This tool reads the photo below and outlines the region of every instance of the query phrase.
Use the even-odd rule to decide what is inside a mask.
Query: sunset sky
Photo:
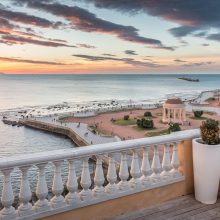
[[[120,0],[24,0],[1,0],[0,5],[0,72],[9,73],[182,73],[219,73],[220,63],[220,0],[214,0],[209,1],[203,0]]]

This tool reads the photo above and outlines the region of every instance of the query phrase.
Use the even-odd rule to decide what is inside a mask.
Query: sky
[[[0,73],[17,74],[52,74],[72,74],[97,73],[104,74],[109,73],[113,74],[124,73],[178,73],[182,74],[197,73],[219,73],[220,63],[220,0],[185,0],[88,0],[0,0]]]

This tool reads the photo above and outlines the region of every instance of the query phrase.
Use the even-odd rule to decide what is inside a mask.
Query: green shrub
[[[215,145],[220,143],[219,132],[219,122],[212,119],[206,119],[208,120],[204,121],[200,127],[201,132],[201,136],[204,143],[210,145]]]
[[[142,123],[142,126],[147,129],[153,129],[154,128],[154,124],[152,119],[146,119],[148,120],[144,119]]]
[[[181,128],[179,123],[175,123],[171,122],[170,121],[168,130],[171,134],[171,132],[181,131]]]
[[[142,127],[142,120],[141,119],[137,119],[137,123],[136,121],[138,127]]]
[[[203,115],[203,111],[194,111],[194,117],[199,118]]]
[[[138,119],[137,122],[137,126],[142,128],[149,129],[153,129],[154,127],[154,123],[152,119],[148,119],[142,118],[144,119]]]
[[[129,119],[129,115],[124,115],[124,120],[128,120]]]
[[[152,117],[152,113],[148,111],[147,110],[144,114],[145,117]]]

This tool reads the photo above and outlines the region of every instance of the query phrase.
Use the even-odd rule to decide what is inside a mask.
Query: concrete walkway
[[[67,127],[71,129],[76,133],[89,144],[100,144],[113,142],[120,141],[120,138],[116,136],[115,137],[107,136],[101,136],[97,134],[95,134],[91,131],[88,129],[88,125],[83,123],[80,123],[80,127],[78,123],[62,123],[61,125],[61,122],[57,121],[57,118],[51,117],[40,117],[35,119],[38,121],[44,122],[50,124],[56,125],[63,126]]]

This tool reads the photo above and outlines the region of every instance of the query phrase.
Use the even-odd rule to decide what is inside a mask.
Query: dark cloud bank
[[[207,33],[210,28],[215,28],[220,30],[220,0],[209,0],[211,1],[203,0],[134,0],[125,0],[121,1],[113,0],[83,0],[84,2],[93,3],[97,8],[114,9],[126,13],[132,14],[142,12],[146,13],[153,16],[160,17],[173,22],[174,22],[180,25],[169,30],[174,36],[179,37],[183,37],[194,33],[199,32],[200,37],[204,37],[210,40],[220,41],[220,33],[212,34],[211,35]],[[202,29],[204,33],[200,32]]]

